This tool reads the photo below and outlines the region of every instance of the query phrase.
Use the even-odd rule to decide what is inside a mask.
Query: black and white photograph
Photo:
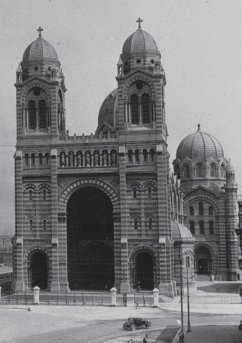
[[[0,0],[0,161],[0,343],[242,343],[242,22],[242,1],[236,0]]]

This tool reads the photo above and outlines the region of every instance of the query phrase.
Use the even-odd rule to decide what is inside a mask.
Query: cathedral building
[[[108,94],[100,108],[96,133],[89,135],[70,135],[66,129],[65,97],[66,93],[65,81],[58,56],[51,44],[42,37],[42,28],[38,29],[39,37],[27,47],[16,73],[17,140],[15,158],[16,227],[13,242],[14,259],[13,268],[14,291],[25,291],[37,286],[51,292],[65,292],[75,290],[105,290],[115,286],[120,293],[128,293],[137,288],[147,290],[158,288],[161,294],[175,295],[180,281],[181,265],[185,264],[189,271],[190,284],[194,284],[194,243],[196,239],[196,269],[203,272],[210,272],[231,280],[236,274],[236,237],[234,230],[236,215],[233,205],[236,200],[236,187],[232,167],[223,157],[223,151],[219,144],[214,148],[219,156],[213,158],[215,175],[209,176],[208,156],[189,154],[190,150],[184,148],[186,141],[178,149],[174,175],[170,173],[165,114],[165,73],[161,64],[161,56],[154,38],[140,27],[142,21],[138,19],[138,29],[125,40],[117,65],[117,89]],[[213,221],[213,234],[208,235],[198,234],[198,223],[203,220],[206,233],[208,223]],[[196,164],[202,163],[203,177],[193,172],[200,173]],[[184,208],[189,229],[184,225],[183,216]],[[203,205],[203,217],[196,215]],[[212,142],[206,147],[209,155]],[[182,200],[185,188],[185,201]],[[204,135],[199,131],[196,135]]]

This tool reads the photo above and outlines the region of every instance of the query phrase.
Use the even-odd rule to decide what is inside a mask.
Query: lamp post
[[[190,260],[188,255],[186,253],[186,270],[187,274],[186,272],[187,280],[186,279],[187,283],[187,311],[188,315],[187,324],[187,332],[191,332],[192,330],[191,331],[190,316],[190,304],[189,287],[188,270],[190,264]]]
[[[180,339],[180,343],[184,343],[184,330],[183,313],[183,263],[181,251],[180,252],[180,294],[181,312],[181,330]]]

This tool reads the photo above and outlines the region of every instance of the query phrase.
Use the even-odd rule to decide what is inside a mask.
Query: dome
[[[147,51],[154,52],[158,52],[158,48],[154,39],[151,35],[140,28],[139,27],[136,31],[127,38],[123,46],[122,53],[125,54],[129,54],[137,52],[142,52]]]
[[[115,125],[115,116],[117,108],[117,101],[118,89],[116,89],[110,93],[109,94],[105,99],[102,104],[99,111],[98,122],[98,127],[101,128],[101,126],[105,123],[112,127],[116,126]]]
[[[184,225],[180,223],[173,221],[171,223],[171,229],[172,239],[175,241],[185,241],[194,242],[194,237],[191,233],[189,229]]]
[[[213,158],[217,159],[224,158],[224,154],[223,149],[221,145],[217,139],[211,135],[200,130],[200,126],[198,123],[198,129],[196,132],[189,135],[184,138],[179,145],[177,151],[176,156],[180,161],[186,158],[188,158],[192,160],[197,159],[201,159],[205,161],[213,157]]]
[[[27,63],[33,61],[48,61],[59,62],[57,54],[55,50],[49,42],[45,40],[41,37],[39,37],[28,46],[25,51],[23,55],[23,63]]]
[[[229,173],[234,173],[235,171],[235,169],[233,165],[230,160],[229,160],[226,167],[226,172]]]

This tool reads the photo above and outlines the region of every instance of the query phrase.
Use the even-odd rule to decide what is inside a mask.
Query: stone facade
[[[128,293],[138,288],[150,290],[157,286],[162,294],[175,295],[180,272],[176,268],[190,255],[189,274],[192,283],[194,274],[193,267],[193,256],[194,238],[183,224],[183,203],[179,181],[169,174],[169,154],[167,148],[167,132],[165,116],[164,88],[166,84],[165,74],[161,64],[161,56],[154,39],[140,28],[125,41],[117,67],[117,89],[109,94],[100,108],[97,131],[94,135],[70,136],[66,130],[65,113],[65,81],[55,49],[41,35],[27,47],[17,73],[16,85],[17,95],[17,140],[15,160],[16,226],[14,241],[14,290],[21,291],[37,286],[52,292],[86,289],[109,289],[114,286],[121,292]]]

